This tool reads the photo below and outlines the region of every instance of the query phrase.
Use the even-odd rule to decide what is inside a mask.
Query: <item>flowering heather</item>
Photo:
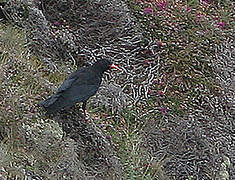
[[[153,9],[150,7],[144,9],[144,14],[149,14],[153,13]]]
[[[161,107],[163,108],[159,108],[159,111],[163,114],[161,115],[166,115],[166,114],[168,110],[169,109],[165,108]]]
[[[150,95],[154,95],[155,93],[155,91],[154,90],[150,90],[149,93]]]
[[[163,45],[162,41],[158,41],[157,44],[159,47],[163,46]]]
[[[159,92],[158,90],[158,95],[161,96],[165,95],[164,94],[164,92],[160,90]]]
[[[191,12],[192,9],[189,7],[187,7],[186,10],[187,12]]]
[[[159,82],[157,80],[153,80],[152,83],[153,84],[157,84]]]
[[[151,28],[156,28],[156,24],[155,23],[151,23]]]
[[[199,18],[202,16],[201,13],[197,13],[196,16]]]
[[[218,20],[218,17],[216,16],[214,17],[213,18],[214,21]]]
[[[225,27],[225,22],[218,22],[217,24],[219,28],[224,29]]]
[[[209,4],[211,2],[208,0],[202,0],[202,3],[205,4]]]
[[[57,21],[55,21],[54,24],[55,26],[59,26],[61,24]]]
[[[107,135],[106,138],[107,140],[111,140],[111,136]]]
[[[164,10],[165,9],[167,5],[167,1],[160,1],[162,2],[158,2],[157,5],[157,6],[159,10]]]

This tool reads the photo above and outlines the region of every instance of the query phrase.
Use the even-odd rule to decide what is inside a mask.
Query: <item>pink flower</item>
[[[159,92],[158,90],[158,95],[161,96],[165,95],[164,94],[164,92],[160,90]]]
[[[138,4],[142,3],[142,0],[136,0],[136,4]]]
[[[153,9],[150,7],[144,9],[144,14],[149,14],[153,13]]]
[[[202,3],[205,4],[209,4],[211,2],[208,0],[202,0]]]
[[[159,47],[163,46],[163,43],[160,41],[158,41],[157,44]]]
[[[225,22],[218,22],[217,24],[219,28],[224,29],[225,27]]]
[[[54,25],[59,26],[60,24],[57,20],[56,22],[55,20]]]
[[[196,14],[197,20],[196,18],[196,23],[200,23],[198,22],[203,21],[204,17],[203,18],[203,14],[199,13]]]
[[[157,80],[153,80],[152,82],[153,84],[157,84],[159,82]]]
[[[218,20],[218,17],[216,16],[214,17],[213,18],[214,21]]]
[[[154,95],[155,91],[154,90],[150,90],[149,93],[150,95]]]
[[[163,86],[164,84],[164,82],[159,82],[159,87]]]
[[[202,16],[200,15],[202,14],[198,13],[195,15],[199,18]]]
[[[150,61],[146,59],[145,61],[144,59],[144,64],[149,65],[152,63]]]
[[[159,2],[158,1],[157,6],[160,10],[166,9],[165,8],[167,5],[167,1],[161,1],[163,2]]]
[[[151,27],[153,28],[157,28],[156,27],[155,23],[151,23]]]
[[[163,114],[161,115],[165,115],[167,113],[168,109],[166,108],[159,108],[159,111]]]
[[[187,12],[191,12],[192,9],[188,7],[186,9]]]
[[[108,140],[112,139],[111,138],[111,136],[107,135],[106,138]]]

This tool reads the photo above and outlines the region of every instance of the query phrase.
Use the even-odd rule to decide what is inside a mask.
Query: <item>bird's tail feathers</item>
[[[57,112],[63,108],[63,99],[60,95],[56,94],[54,95],[53,95],[44,101],[40,102],[39,105],[43,106],[47,112],[47,114],[52,114]]]

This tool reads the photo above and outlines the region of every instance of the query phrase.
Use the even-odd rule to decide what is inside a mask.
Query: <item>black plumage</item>
[[[69,108],[73,106],[77,103],[79,102],[83,102],[82,108],[85,114],[86,103],[88,99],[96,93],[100,85],[102,80],[102,76],[104,72],[112,68],[120,69],[115,65],[113,64],[108,60],[101,60],[88,67],[84,67],[70,74],[68,77],[61,85],[58,89],[56,93],[44,101],[39,104],[44,107],[46,110],[48,115],[49,114],[53,114],[65,108]]]

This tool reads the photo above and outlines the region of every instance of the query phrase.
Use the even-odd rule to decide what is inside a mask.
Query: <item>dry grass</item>
[[[121,1],[109,1],[86,1],[64,4],[64,1],[51,1],[41,7],[36,5],[34,9],[24,7],[30,15],[28,21],[23,23],[27,30],[11,25],[0,24],[0,103],[0,164],[1,178],[21,179],[34,176],[40,179],[86,179],[90,178],[105,179],[211,179],[219,178],[234,179],[234,147],[232,143],[234,127],[233,109],[234,93],[234,60],[233,41],[231,37],[234,27],[231,20],[232,5],[215,1],[206,6],[198,1],[191,1],[190,5],[183,2],[168,1],[166,8],[159,10],[163,5],[152,4],[154,1],[125,1],[129,8]],[[67,74],[83,64],[104,57],[112,59],[123,68],[123,72],[106,74],[100,92],[89,101],[88,109],[92,122],[84,123],[81,119],[80,110],[73,109],[67,114],[62,114],[51,119],[44,116],[43,112],[37,106],[38,102],[49,96],[64,79]],[[62,139],[63,132],[67,132],[67,137]],[[213,19],[217,13],[219,19]],[[217,22],[226,22],[224,26]],[[38,7],[44,11],[38,11]],[[78,18],[74,18],[74,12]]]

